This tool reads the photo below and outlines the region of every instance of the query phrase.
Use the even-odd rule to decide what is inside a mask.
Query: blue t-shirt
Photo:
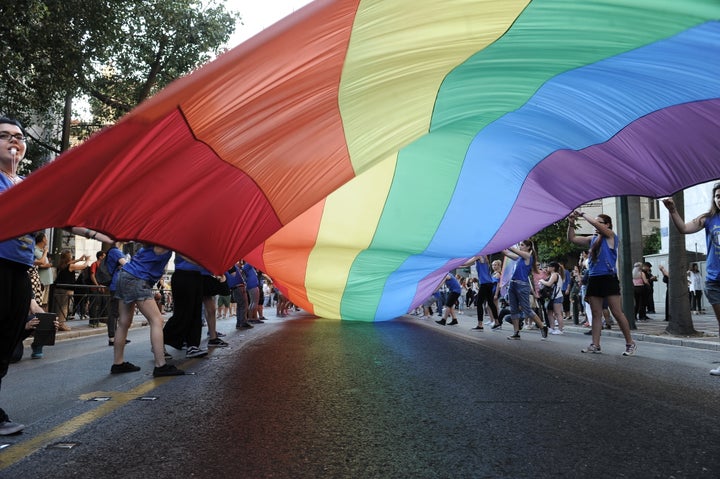
[[[445,283],[449,290],[454,293],[460,294],[462,290],[460,284],[456,278],[452,275],[450,275],[446,277]]]
[[[242,270],[245,275],[246,286],[248,290],[250,289],[259,287],[259,282],[257,274],[254,267],[248,263],[245,263],[242,268]]]
[[[716,282],[720,281],[720,213],[705,219],[705,226],[707,251],[706,268],[706,281]]]
[[[610,248],[607,241],[602,241],[597,257],[596,261],[593,261],[591,257],[588,262],[588,276],[593,276],[612,275],[617,274],[616,268],[618,252],[618,236],[614,233],[614,247]],[[595,242],[601,240],[601,235],[596,235],[591,239],[590,250]]]
[[[525,259],[520,255],[515,262],[513,269],[513,273],[510,279],[517,281],[529,282],[529,278],[534,262],[534,257],[531,256],[529,259],[529,264],[526,264]]]
[[[228,287],[232,289],[240,285],[245,283],[244,277],[242,272],[240,268],[235,264],[229,271],[225,272],[225,275]]]
[[[202,266],[193,263],[189,261],[181,255],[176,254],[174,260],[175,270],[197,272],[201,272],[206,271]]]
[[[168,262],[172,254],[172,251],[167,251],[163,254],[159,255],[155,254],[153,246],[141,248],[139,252],[128,262],[124,265],[123,270],[132,275],[140,279],[153,283],[157,282],[163,275]]]
[[[491,276],[488,264],[480,261],[476,259],[476,269],[477,271],[479,284],[486,284],[496,282],[496,280]]]
[[[0,242],[0,258],[29,266],[32,266],[34,262],[35,239],[33,234],[27,234],[19,237]],[[5,191],[15,185],[4,175],[0,173],[0,193]]]
[[[112,277],[111,282],[109,286],[110,291],[116,291],[117,278],[117,274],[120,270],[119,260],[125,258],[124,253],[116,247],[112,247],[107,251],[107,255],[105,259],[108,271]]]

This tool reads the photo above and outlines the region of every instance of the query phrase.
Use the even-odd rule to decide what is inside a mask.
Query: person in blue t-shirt
[[[455,310],[456,304],[460,296],[462,288],[458,280],[451,273],[447,273],[444,279],[444,283],[448,290],[448,293],[446,297],[445,306],[441,320],[435,322],[441,325],[457,325],[458,323]],[[449,315],[453,320],[449,323],[445,323]]]
[[[119,272],[127,261],[127,257],[122,250],[124,246],[124,242],[115,242],[106,253],[105,264],[112,279],[108,289],[110,293],[110,298],[108,304],[108,316],[107,320],[108,346],[114,346],[115,333],[119,316],[119,311],[118,300],[114,297],[117,285],[117,277]],[[126,339],[125,342],[128,343],[131,341]]]
[[[520,242],[517,246],[512,246],[504,250],[502,254],[515,261],[507,292],[511,321],[515,332],[507,339],[520,340],[520,321],[522,317],[527,317],[533,320],[541,332],[542,338],[547,338],[548,328],[530,305],[530,297],[532,290],[529,277],[533,272],[537,272],[537,255],[532,241],[528,239]]]
[[[176,254],[174,262],[175,269],[171,279],[171,289],[174,300],[173,313],[166,323],[163,329],[164,337],[164,343],[178,350],[187,345],[186,354],[187,358],[203,357],[207,355],[208,351],[200,347],[202,335],[202,277],[203,267],[189,260],[180,254]]]
[[[595,219],[583,212],[575,211],[568,216],[569,223],[567,233],[568,241],[585,248],[589,249],[587,290],[585,294],[586,300],[589,304],[593,318],[598,318],[591,324],[593,341],[587,348],[580,350],[585,353],[601,353],[600,340],[602,325],[603,309],[603,303],[606,299],[609,308],[624,336],[626,343],[626,347],[623,356],[630,356],[635,354],[637,346],[631,335],[628,321],[622,309],[620,289],[616,266],[618,254],[619,238],[612,230],[612,220],[608,215],[600,214]],[[583,217],[591,226],[595,228],[596,234],[589,236],[575,236],[575,222],[578,217]]]
[[[30,312],[33,292],[28,270],[33,265],[35,242],[34,235],[28,234],[17,238],[0,242],[0,379],[6,375],[14,351],[23,331],[28,314],[43,311],[36,303]],[[21,124],[15,120],[4,117],[0,119],[0,193],[5,191],[21,182],[23,178],[17,175],[17,165],[24,157],[26,150],[26,139]],[[11,421],[5,411],[0,408],[0,435],[14,434],[24,429],[24,425]]]
[[[247,322],[254,324],[261,324],[264,322],[259,319],[258,311],[259,299],[259,279],[255,268],[250,264],[243,260],[241,260],[242,270],[245,276],[246,290],[248,297]]]
[[[114,346],[114,360],[111,370],[111,374],[125,373],[139,371],[140,367],[124,360],[125,342],[136,306],[148,321],[150,328],[151,345],[155,360],[155,366],[153,372],[153,377],[184,375],[184,371],[166,363],[164,352],[164,346],[163,327],[164,319],[158,307],[153,289],[153,285],[162,277],[172,252],[162,247],[151,245],[146,245],[137,252],[133,258],[124,265],[117,275],[115,296],[119,301],[119,315]]]
[[[671,198],[662,200],[669,212],[672,221],[681,234],[691,234],[705,229],[707,252],[705,288],[705,295],[712,307],[720,327],[720,182],[713,184],[711,198],[711,206],[709,211],[686,223],[679,214],[674,203]],[[720,366],[710,371],[710,375],[720,376]]]

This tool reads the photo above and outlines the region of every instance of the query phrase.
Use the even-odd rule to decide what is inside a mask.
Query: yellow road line
[[[111,397],[111,400],[104,402],[97,407],[70,420],[28,441],[11,446],[0,452],[0,471],[12,465],[44,447],[54,442],[107,415],[122,406],[171,379],[170,377],[156,379],[146,382],[127,392],[101,392],[84,394],[79,398],[87,400],[97,396]]]

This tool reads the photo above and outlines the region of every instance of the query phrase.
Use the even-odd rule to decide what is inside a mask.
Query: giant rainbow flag
[[[450,270],[477,253],[492,253],[531,235],[591,199],[620,195],[659,197],[720,176],[720,3],[715,0],[523,0],[317,0],[185,78],[180,79],[109,128],[40,170],[2,196],[0,237],[6,238],[51,226],[87,226],[123,239],[134,239],[168,246],[219,273],[242,257],[272,276],[292,300],[318,316],[370,321],[392,319],[420,303]]]

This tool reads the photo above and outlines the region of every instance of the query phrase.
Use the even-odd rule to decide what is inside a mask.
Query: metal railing
[[[50,284],[48,311],[57,313],[59,322],[76,319],[88,320],[91,325],[97,325],[101,322],[106,322],[108,315],[108,309],[112,297],[107,287],[76,284]],[[159,290],[154,289],[157,302],[161,312],[171,312],[173,303],[170,290],[163,290],[161,295]]]

